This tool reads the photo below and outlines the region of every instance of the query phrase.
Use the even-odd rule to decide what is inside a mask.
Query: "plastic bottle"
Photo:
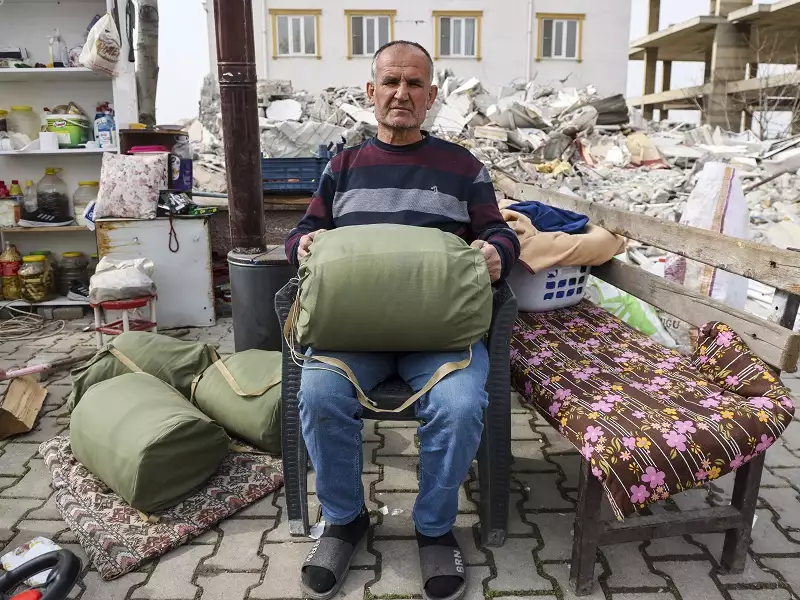
[[[8,130],[11,132],[23,133],[29,137],[31,141],[38,139],[41,126],[40,120],[38,115],[31,106],[25,105],[16,105],[11,107],[11,111],[7,119],[8,125]]]
[[[170,163],[169,174],[169,189],[178,190],[192,192],[193,172],[192,151],[188,136],[182,136],[174,146],[169,158]]]
[[[79,186],[73,195],[73,207],[76,223],[81,226],[88,226],[89,222],[84,216],[84,212],[87,206],[93,201],[97,199],[99,188],[99,181],[79,181]]]
[[[50,61],[47,66],[54,69],[54,67],[59,68],[68,67],[69,63],[69,55],[67,46],[60,33],[59,29],[56,28],[52,36],[49,37]]]
[[[114,132],[113,121],[105,110],[105,106],[101,105],[97,107],[94,123],[94,137],[97,142],[99,147],[104,148],[112,147],[115,145],[114,140]]]
[[[37,204],[38,208],[43,210],[57,217],[65,218],[69,218],[70,212],[69,208],[70,202],[67,192],[67,186],[63,180],[57,174],[63,170],[59,168],[48,167],[45,171],[45,176],[36,184]]]
[[[11,198],[14,202],[14,218],[16,224],[22,219],[22,204],[23,200],[22,195],[22,191],[20,186],[18,180],[12,180],[9,192]]]
[[[26,212],[33,213],[37,210],[37,199],[36,188],[34,185],[32,180],[27,180],[25,189],[23,193],[23,205]]]
[[[21,286],[18,273],[22,263],[22,258],[16,247],[9,242],[5,242],[5,248],[0,257],[0,275],[2,278],[2,287],[3,297],[7,300],[15,300],[21,298]]]

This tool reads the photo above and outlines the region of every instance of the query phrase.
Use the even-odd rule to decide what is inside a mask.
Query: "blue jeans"
[[[425,536],[445,535],[454,525],[458,508],[458,491],[465,479],[479,446],[483,428],[483,412],[489,401],[485,388],[489,368],[488,353],[483,343],[479,341],[473,348],[472,360],[468,368],[449,374],[415,404],[416,415],[422,422],[418,430],[420,442],[419,492],[413,515],[415,526]],[[316,474],[316,490],[327,523],[343,525],[355,519],[364,504],[364,493],[362,483],[362,408],[356,397],[354,386],[344,377],[317,361],[307,361],[302,374],[299,402],[302,431]],[[395,373],[400,375],[415,391],[419,390],[443,363],[462,360],[467,356],[465,351],[425,353],[366,353],[320,352],[320,354],[340,359],[351,368],[365,393]]]

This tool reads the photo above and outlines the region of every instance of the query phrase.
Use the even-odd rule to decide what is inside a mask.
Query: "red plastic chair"
[[[98,349],[103,347],[103,334],[116,335],[129,331],[150,331],[157,334],[156,300],[158,298],[154,295],[132,299],[102,302],[91,305],[94,311],[96,341]],[[102,310],[122,310],[122,319],[106,324],[102,322]],[[128,311],[149,306],[150,320],[131,319]]]

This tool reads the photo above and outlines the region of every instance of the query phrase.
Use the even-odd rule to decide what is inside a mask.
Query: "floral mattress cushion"
[[[537,410],[591,462],[593,473],[602,483],[617,517],[621,519],[650,504],[717,478],[739,467],[767,449],[791,422],[794,410],[789,394],[774,373],[725,324],[711,323],[703,327],[695,355],[691,360],[661,346],[587,300],[574,307],[545,313],[520,314],[513,331],[511,354],[511,382],[528,406]]]

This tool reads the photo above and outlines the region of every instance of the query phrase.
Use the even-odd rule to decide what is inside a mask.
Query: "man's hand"
[[[489,272],[491,282],[494,283],[500,278],[502,269],[502,262],[499,254],[495,246],[483,240],[476,240],[470,245],[474,248],[479,249],[482,253]]]
[[[321,229],[312,232],[301,237],[299,243],[297,253],[298,258],[298,262],[304,258],[310,252],[310,248],[316,236],[321,233],[327,230]]]

